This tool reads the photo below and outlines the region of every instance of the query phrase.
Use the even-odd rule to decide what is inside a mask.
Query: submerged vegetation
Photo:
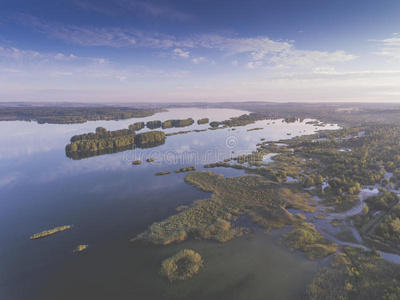
[[[35,234],[30,237],[31,240],[42,238],[55,234],[60,232],[65,231],[71,228],[73,226],[69,225],[64,225],[66,226],[62,226],[58,227],[48,230],[43,231]]]
[[[192,250],[188,249],[184,249],[169,258],[165,259],[162,263],[160,274],[166,277],[170,282],[184,280],[188,279],[196,275],[203,266],[203,259],[199,254]]]

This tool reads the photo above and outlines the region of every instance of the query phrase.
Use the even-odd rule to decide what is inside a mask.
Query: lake
[[[194,109],[172,109],[149,117],[117,121],[95,121],[82,124],[63,125],[18,121],[0,122],[0,254],[0,299],[218,299],[265,299],[266,295],[271,299],[286,299],[301,298],[305,284],[327,260],[309,261],[300,253],[293,253],[276,242],[286,229],[274,231],[268,235],[247,220],[241,220],[257,230],[253,240],[249,241],[244,237],[222,244],[215,242],[190,239],[182,243],[163,247],[133,245],[128,241],[153,223],[170,216],[179,205],[188,205],[198,199],[208,198],[210,194],[202,192],[184,182],[184,173],[174,174],[174,169],[194,165],[201,171],[203,165],[255,151],[261,138],[272,141],[313,133],[321,129],[338,129],[337,125],[322,127],[307,124],[308,119],[287,124],[282,119],[258,121],[246,126],[168,136],[164,145],[155,148],[136,149],[78,160],[66,158],[65,147],[73,135],[91,132],[100,126],[110,130],[124,129],[134,122],[144,121],[192,118],[196,121],[206,117],[213,121],[221,121],[249,112],[226,109]],[[170,284],[158,274],[162,260],[183,248],[191,248],[204,257],[204,269],[191,280]],[[72,229],[46,238],[32,241],[28,238],[35,233],[63,225],[73,225]],[[229,177],[245,175],[245,171],[228,168],[216,168],[211,170]],[[209,128],[208,124],[200,125],[196,123],[188,127],[165,129],[165,133]],[[89,244],[88,250],[77,254],[72,251],[78,244]],[[167,176],[154,176],[154,172],[173,171]],[[132,165],[132,160],[143,160],[141,165]],[[152,164],[144,161],[149,157],[156,158]],[[260,130],[247,131],[254,128],[264,128]]]

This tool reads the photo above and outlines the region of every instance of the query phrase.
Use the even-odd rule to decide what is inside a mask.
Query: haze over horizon
[[[0,5],[0,102],[174,102],[219,101],[322,102],[396,102],[400,100],[400,2],[395,0],[382,2],[369,0],[343,1],[296,1],[292,0],[274,1],[251,1],[113,0],[68,0],[53,1],[3,0]]]

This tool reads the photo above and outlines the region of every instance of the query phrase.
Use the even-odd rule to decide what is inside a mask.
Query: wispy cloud
[[[371,39],[368,41],[376,43],[376,46],[379,50],[372,53],[374,54],[391,57],[396,59],[400,59],[400,38],[398,37],[394,37],[385,39],[381,40]],[[394,34],[395,36],[398,34]]]
[[[72,3],[83,10],[92,11],[103,14],[119,16],[123,15],[127,16],[133,13],[137,16],[144,18],[149,18],[153,20],[185,21],[192,19],[193,17],[170,6],[165,3],[150,1],[128,0],[117,0],[108,2],[92,0],[74,0]]]
[[[174,48],[172,52],[175,57],[177,56],[183,58],[189,58],[190,54],[190,52],[180,48]]]

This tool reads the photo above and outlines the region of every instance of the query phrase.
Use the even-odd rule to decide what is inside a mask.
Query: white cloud
[[[400,59],[400,38],[396,37],[380,40],[370,39],[369,41],[377,44],[376,46],[378,49],[378,51],[372,53],[383,56],[388,56],[396,59]]]
[[[196,57],[191,60],[193,63],[198,64],[202,62],[206,62],[207,60],[208,59],[202,56],[198,56],[200,57]]]
[[[310,51],[298,50],[293,49],[290,51],[286,51],[275,56],[269,58],[268,62],[274,64],[278,66],[314,66],[318,64],[325,63],[330,63],[350,61],[356,59],[357,56],[349,54],[343,51],[329,52],[314,51]]]
[[[141,47],[157,49],[172,49],[172,53],[177,57],[190,58],[190,49],[216,49],[229,55],[240,54],[248,54],[248,61],[253,62],[261,61],[263,63],[257,63],[249,64],[248,66],[258,66],[267,64],[271,64],[281,66],[310,66],[321,63],[332,63],[352,60],[358,57],[342,51],[326,52],[319,51],[299,50],[295,48],[294,41],[277,41],[264,36],[246,38],[231,36],[225,36],[218,34],[208,34],[186,37],[180,37],[131,29],[124,29],[112,27],[88,27],[65,25],[53,22],[49,24],[29,15],[18,15],[16,18],[21,24],[29,26],[51,38],[55,38],[66,42],[84,46],[91,46],[126,47],[130,48]]]
[[[189,58],[190,52],[179,48],[177,48],[173,49],[173,55],[178,57],[185,58]]]

